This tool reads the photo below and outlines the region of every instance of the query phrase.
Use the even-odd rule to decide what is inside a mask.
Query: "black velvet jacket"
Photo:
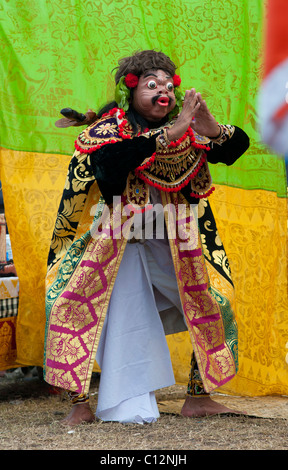
[[[128,174],[139,166],[145,159],[153,154],[156,150],[156,140],[157,134],[149,138],[141,136],[108,145],[105,145],[95,152],[91,154],[91,163],[96,180],[107,205],[113,203],[113,196],[118,196],[122,194],[125,189]],[[243,130],[235,126],[235,131],[232,137],[221,145],[214,143],[207,155],[208,162],[212,164],[223,163],[229,166],[233,164],[249,147],[249,138]],[[190,184],[180,190],[188,202],[194,204],[199,202],[197,199],[190,196]]]

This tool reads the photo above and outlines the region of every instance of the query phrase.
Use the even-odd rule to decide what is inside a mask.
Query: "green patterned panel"
[[[218,121],[241,126],[251,137],[251,149],[232,169],[218,165],[212,168],[213,182],[249,189],[277,190],[280,196],[286,196],[286,187],[284,163],[272,155],[259,141],[256,123],[256,98],[260,82],[263,0],[177,0],[165,3],[146,0],[28,0],[4,0],[0,6],[1,106],[1,145],[9,149],[47,153],[72,154],[73,142],[80,129],[57,129],[54,124],[61,108],[72,107],[82,112],[91,107],[94,111],[113,98],[114,90],[112,70],[117,64],[118,59],[140,49],[152,48],[167,53],[179,66],[178,72],[182,78],[183,89],[193,87],[201,92]]]

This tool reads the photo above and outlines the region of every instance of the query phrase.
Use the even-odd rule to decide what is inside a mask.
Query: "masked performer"
[[[142,51],[119,61],[115,78],[116,84],[115,101],[109,104],[92,119],[90,114],[84,122],[94,121],[80,133],[75,143],[75,152],[71,161],[52,240],[48,263],[46,303],[47,321],[45,344],[44,375],[47,382],[68,391],[73,405],[66,422],[71,425],[95,419],[89,404],[89,386],[95,358],[101,369],[101,375],[96,415],[101,420],[125,422],[151,422],[159,417],[154,391],[175,384],[166,335],[185,330],[189,330],[193,350],[187,395],[182,411],[184,416],[197,416],[231,411],[210,399],[210,392],[231,380],[237,372],[237,327],[232,307],[233,289],[228,262],[207,198],[213,190],[208,163],[232,164],[249,148],[249,140],[245,132],[235,126],[218,124],[199,93],[192,89],[180,95],[180,76],[175,75],[176,66],[164,53],[153,51]]]

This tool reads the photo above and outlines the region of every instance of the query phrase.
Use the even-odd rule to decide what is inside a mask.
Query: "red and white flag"
[[[288,156],[288,0],[266,0],[266,15],[264,53],[264,75],[259,92],[258,110],[261,139],[277,153]]]

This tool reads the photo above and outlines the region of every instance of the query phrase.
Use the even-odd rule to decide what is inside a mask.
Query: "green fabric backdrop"
[[[5,0],[0,7],[1,103],[1,146],[9,149],[49,153],[72,154],[73,142],[79,128],[60,130],[54,126],[61,108],[70,106],[84,113],[89,107],[96,110],[113,97],[113,76],[111,72],[120,57],[129,55],[138,49],[153,48],[167,53],[179,66],[178,72],[182,78],[183,88],[194,87],[201,92],[218,121],[239,125],[249,134],[252,145],[247,155],[231,168],[219,165],[212,168],[213,182],[248,189],[264,189],[276,191],[281,198],[286,196],[285,168],[283,160],[275,158],[260,142],[256,126],[256,98],[260,81],[263,8],[263,0],[176,0],[166,3],[147,0],[33,0],[27,1]]]

